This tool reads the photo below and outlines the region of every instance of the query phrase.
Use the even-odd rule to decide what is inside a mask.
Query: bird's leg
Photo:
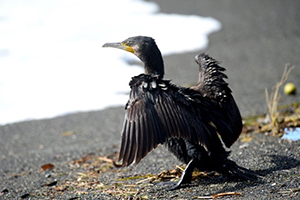
[[[166,189],[169,191],[173,190],[178,189],[180,188],[182,184],[189,183],[191,182],[192,176],[193,171],[196,166],[196,162],[197,163],[195,159],[192,159],[187,165],[181,176],[180,180],[173,186],[169,188]]]

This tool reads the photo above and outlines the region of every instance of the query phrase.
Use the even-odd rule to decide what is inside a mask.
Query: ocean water
[[[163,55],[199,50],[205,48],[208,43],[208,35],[221,29],[221,24],[215,19],[207,17],[160,13],[158,5],[140,0],[112,0],[108,1],[90,0],[46,0],[42,1],[34,0],[0,0],[0,124],[4,124],[32,119],[49,118],[70,113],[102,109],[113,106],[124,105],[128,98],[127,92],[129,91],[128,83],[131,77],[142,73],[143,69],[138,66],[129,66],[128,61],[137,59],[133,54],[119,50],[101,47],[105,42],[119,42],[131,36],[144,35],[154,37]],[[117,82],[109,80],[112,75]]]

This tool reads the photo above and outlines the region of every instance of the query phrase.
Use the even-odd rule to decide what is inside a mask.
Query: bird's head
[[[113,43],[106,43],[102,46],[105,47],[109,47],[121,49],[132,53],[138,57],[145,65],[145,72],[148,73],[159,75],[162,77],[164,74],[164,67],[162,57],[160,51],[157,46],[154,39],[150,37],[142,36],[134,36],[136,37],[131,37],[121,42]]]
[[[156,47],[157,49],[154,39],[150,37],[141,36],[137,36],[135,37],[131,37],[121,42],[113,43],[106,43],[102,46],[105,47],[109,47],[121,49],[132,53],[136,55],[140,60],[144,62],[144,57],[146,57],[150,52],[153,47]]]

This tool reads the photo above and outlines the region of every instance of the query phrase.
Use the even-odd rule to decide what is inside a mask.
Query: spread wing
[[[207,149],[210,149],[212,139],[217,137],[216,131],[214,127],[210,122],[210,118],[200,113],[209,113],[203,110],[209,108],[209,106],[204,104],[208,102],[201,102],[201,95],[195,92],[189,93],[193,90],[187,91],[188,89],[181,89],[171,84],[167,81],[163,81],[158,79],[149,81],[139,80],[134,84],[131,84],[131,88],[130,99],[127,104],[125,118],[121,135],[121,145],[119,157],[119,161],[122,161],[121,166],[127,166],[134,162],[137,164],[143,158],[153,149],[157,147],[158,144],[163,144],[169,137],[183,138],[189,140],[196,141]],[[198,108],[194,105],[198,105],[203,103],[203,108]]]
[[[191,88],[200,93],[205,97],[209,98],[213,102],[214,102],[219,109],[219,111],[223,117],[223,121],[217,118],[213,121],[217,128],[218,132],[221,136],[223,141],[227,147],[230,147],[236,140],[239,136],[241,132],[242,128],[242,121],[240,113],[235,101],[231,93],[231,91],[224,79],[228,77],[223,73],[225,70],[225,68],[221,67],[217,61],[205,54],[200,54],[196,56],[196,61],[199,66],[199,81],[197,85]]]

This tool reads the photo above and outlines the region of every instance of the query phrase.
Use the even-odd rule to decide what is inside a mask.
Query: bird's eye
[[[130,46],[129,42],[125,41],[127,42],[122,42],[122,45],[126,46]]]

